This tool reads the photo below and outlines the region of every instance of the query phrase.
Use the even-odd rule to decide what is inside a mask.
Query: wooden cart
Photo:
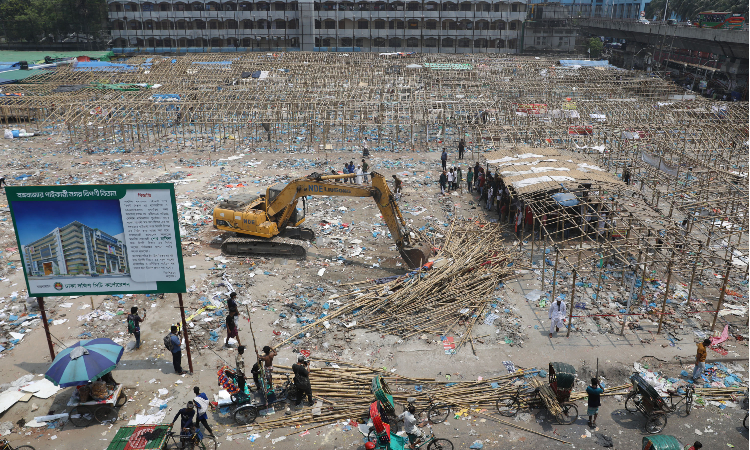
[[[113,423],[117,420],[118,416],[117,408],[125,404],[127,399],[123,392],[123,384],[117,384],[114,389],[108,391],[108,397],[103,400],[93,400],[85,402],[80,402],[79,393],[77,389],[73,392],[66,406],[73,407],[69,413],[69,419],[72,424],[77,427],[87,426],[94,421],[98,423],[103,423],[109,421]]]

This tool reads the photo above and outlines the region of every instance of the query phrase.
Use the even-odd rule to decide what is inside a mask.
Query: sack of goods
[[[83,385],[78,388],[78,392],[79,400],[81,403],[89,401],[91,396],[91,388],[87,385]]]
[[[97,400],[105,400],[108,396],[108,392],[106,384],[104,381],[97,381],[91,384],[91,393],[92,397]]]

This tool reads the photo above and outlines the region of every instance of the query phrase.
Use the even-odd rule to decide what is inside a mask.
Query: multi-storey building
[[[528,53],[574,52],[576,48],[576,42],[579,30],[574,26],[574,21],[570,13],[572,7],[555,2],[529,5],[529,11],[524,27],[523,52]]]
[[[526,15],[526,0],[488,1],[437,0],[433,1],[383,1],[379,0],[357,1],[342,0],[330,1],[294,0],[272,1],[108,1],[113,51],[120,53],[139,51],[155,52],[258,51],[347,51],[449,53],[517,53],[522,47],[523,25]]]
[[[99,274],[124,274],[128,272],[127,263],[127,249],[123,241],[102,231],[75,221],[63,227],[54,229],[43,237],[22,247],[24,258],[25,268],[28,274],[35,277],[54,276],[69,276]]]

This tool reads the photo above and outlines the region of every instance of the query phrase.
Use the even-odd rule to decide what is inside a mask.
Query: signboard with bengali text
[[[137,293],[180,293],[186,290],[174,188],[173,184],[121,184],[117,185],[7,186],[6,191],[29,296],[59,296]]]

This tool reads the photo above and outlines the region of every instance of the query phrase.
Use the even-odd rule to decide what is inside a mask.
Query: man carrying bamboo
[[[558,296],[555,302],[552,303],[549,309],[549,318],[551,321],[549,335],[550,339],[553,335],[553,332],[559,332],[559,326],[565,326],[563,320],[566,315],[566,304],[562,301],[561,297]]]

